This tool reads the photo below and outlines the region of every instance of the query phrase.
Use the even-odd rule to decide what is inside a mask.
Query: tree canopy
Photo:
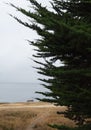
[[[22,8],[17,7],[13,4],[12,6],[29,18],[32,19],[32,22],[24,22],[18,18],[14,17],[16,20],[25,26],[36,31],[41,37],[41,38],[34,42],[33,40],[30,44],[38,48],[36,49],[37,53],[34,57],[41,58],[42,58],[46,61],[43,63],[36,61],[35,62],[40,64],[40,67],[36,69],[38,69],[38,73],[48,76],[48,78],[46,79],[39,79],[44,82],[43,86],[50,90],[49,92],[38,92],[44,95],[49,98],[41,99],[40,100],[46,101],[53,102],[57,105],[63,105],[67,106],[68,110],[65,112],[65,116],[66,116],[71,119],[76,121],[79,125],[83,125],[86,118],[91,118],[91,0],[66,0],[68,1],[60,0],[52,0],[51,4],[52,8],[52,11],[43,6],[35,0],[29,0],[31,5],[34,10],[34,12],[31,11],[31,7],[28,11]],[[57,66],[57,61],[59,61],[58,65]]]

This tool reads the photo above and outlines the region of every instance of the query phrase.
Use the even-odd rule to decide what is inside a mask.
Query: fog
[[[33,60],[32,54],[35,54],[34,48],[31,46],[29,44],[25,39],[34,40],[38,38],[40,37],[34,31],[27,28],[20,24],[9,15],[10,14],[14,15],[21,18],[23,20],[25,20],[25,17],[23,16],[17,11],[10,6],[5,3],[12,3],[20,7],[26,8],[29,7],[29,2],[26,0],[8,0],[10,1],[4,0],[0,0],[0,37],[0,82],[38,82],[37,78],[41,75],[38,75],[36,70],[32,67],[37,65],[30,59],[32,58]],[[37,0],[40,2],[44,5],[49,5],[48,1],[44,0]]]

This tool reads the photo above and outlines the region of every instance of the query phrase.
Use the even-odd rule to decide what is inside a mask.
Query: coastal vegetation
[[[60,110],[61,112],[65,111],[66,107],[54,107],[52,104],[40,102],[29,103],[25,103],[21,102],[23,103],[17,103],[5,104],[1,104],[0,107],[0,130],[53,130],[53,128],[51,128],[47,125],[51,123],[52,124],[60,124],[60,123],[64,125],[65,124],[66,126],[70,126],[74,127],[75,126],[74,122],[64,117],[64,115],[60,116],[55,112]],[[48,107],[48,105],[50,106],[51,104],[51,107]]]
[[[86,129],[90,129],[91,125],[91,122],[87,123],[86,120],[91,118],[91,0],[66,0],[68,1],[62,0],[52,0],[51,5],[51,9],[43,6],[35,0],[29,0],[30,3],[29,10],[26,10],[20,7],[20,8],[15,6],[11,4],[11,5],[28,18],[29,22],[22,21],[22,20],[14,16],[15,19],[22,24],[27,27],[36,31],[41,37],[41,38],[35,41],[29,41],[30,44],[36,47],[37,54],[34,55],[34,57],[44,59],[44,62],[40,62],[37,60],[33,60],[41,66],[37,68],[39,73],[48,77],[49,78],[42,79],[38,79],[42,81],[43,81],[43,86],[47,88],[50,91],[46,92],[37,92],[41,94],[42,94],[46,96],[46,98],[42,99],[38,99],[40,100],[55,103],[55,105],[64,106],[62,105],[67,106],[67,110],[66,111],[62,113],[59,110],[58,114],[62,115],[63,114],[68,118],[72,120],[77,123],[75,128],[71,128],[63,126],[60,124],[61,126],[54,125],[56,126],[54,127],[60,130],[64,130],[79,129],[77,130]]]
[[[25,130],[27,126],[33,118],[37,116],[38,115],[34,112],[32,112],[26,109],[27,110],[20,109],[22,110],[12,109],[14,110],[10,109],[11,110],[7,109],[3,109],[5,110],[0,110],[0,130]]]

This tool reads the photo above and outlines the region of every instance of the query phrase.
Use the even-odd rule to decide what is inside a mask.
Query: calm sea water
[[[0,102],[21,102],[26,101],[31,99],[35,100],[35,98],[42,98],[43,96],[44,95],[36,94],[35,91],[42,91],[42,92],[47,90],[44,88],[44,87],[37,83],[0,83]]]

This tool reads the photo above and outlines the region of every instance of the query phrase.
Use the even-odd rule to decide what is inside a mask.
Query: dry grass
[[[25,129],[29,123],[32,119],[33,118],[37,116],[37,114],[33,112],[25,110],[1,110],[0,113],[0,130],[25,130]]]
[[[61,110],[59,111],[64,111],[65,110],[64,106],[63,108],[52,108],[48,109],[48,108],[43,110],[44,114],[43,112],[41,116],[41,113],[39,117],[38,115],[38,119],[33,122],[34,126],[34,130],[54,130],[54,129],[49,127],[48,124],[53,124],[66,125],[72,127],[76,126],[74,125],[76,124],[72,121],[64,117],[64,115],[59,115],[58,116],[57,111]],[[42,110],[41,111],[42,113]]]
[[[9,104],[11,105],[7,104],[1,105],[0,110],[0,130],[55,130],[51,128],[47,125],[50,124],[64,124],[70,126],[74,127],[73,126],[75,125],[72,121],[67,119],[62,115],[59,115],[55,113],[58,111],[63,111],[67,108],[63,107],[56,107],[44,108],[46,107],[42,108],[22,108],[24,107],[20,108],[6,108],[8,109],[2,108],[2,106],[6,106],[8,105],[9,107],[13,105],[13,106],[20,105],[45,105],[45,103],[34,103],[26,104],[23,103],[19,104]]]

